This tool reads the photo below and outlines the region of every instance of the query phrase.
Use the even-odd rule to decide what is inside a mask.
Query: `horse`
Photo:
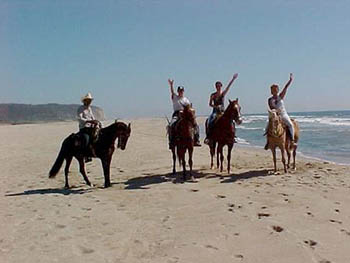
[[[287,168],[290,168],[291,151],[293,154],[293,170],[296,170],[296,152],[297,146],[296,144],[292,145],[290,132],[283,122],[278,111],[276,110],[269,110],[269,122],[267,132],[267,147],[271,149],[273,157],[274,167],[274,173],[277,173],[276,160],[276,150],[277,146],[281,151],[282,161],[284,168],[284,172],[286,173],[288,172]],[[295,134],[294,135],[295,143],[297,143],[299,139],[299,126],[297,122],[292,119],[292,122],[294,126],[294,130]],[[285,151],[287,152],[288,160],[287,165],[285,158]]]
[[[101,159],[104,175],[105,182],[104,183],[104,187],[106,188],[111,186],[110,177],[110,165],[115,148],[115,142],[118,137],[117,149],[125,150],[127,142],[131,132],[130,122],[127,126],[125,123],[116,121],[114,123],[105,128],[102,128],[96,141],[93,145],[94,151],[96,156],[92,156],[92,153],[87,153],[86,149],[83,148],[82,138],[79,133],[69,135],[63,142],[58,156],[49,173],[49,178],[53,178],[57,175],[65,159],[66,163],[65,168],[65,189],[69,188],[68,178],[69,168],[73,157],[75,157],[79,163],[79,169],[87,185],[92,186],[86,174],[84,159],[86,157],[96,157]]]
[[[192,160],[194,145],[194,137],[195,117],[194,110],[188,105],[184,107],[183,111],[180,111],[179,120],[176,122],[172,132],[173,134],[174,142],[171,147],[172,154],[173,160],[173,175],[177,174],[176,173],[176,156],[178,157],[180,166],[182,163],[183,171],[183,180],[186,181],[186,164],[185,155],[187,150],[189,158],[188,160],[189,168],[189,174],[192,181],[195,181],[194,177],[192,174],[193,160]]]
[[[213,169],[213,160],[216,149],[217,151],[217,167],[218,169],[220,164],[220,172],[224,171],[223,170],[223,162],[224,158],[223,153],[223,148],[226,144],[228,148],[227,157],[227,170],[230,174],[230,169],[231,153],[235,140],[235,125],[233,121],[239,125],[242,123],[241,112],[240,114],[241,108],[238,102],[238,98],[233,101],[229,100],[229,104],[223,114],[216,119],[214,124],[211,130],[208,144],[210,149],[211,161],[211,169]],[[206,127],[208,127],[208,118],[206,121]],[[218,162],[220,158],[220,163]],[[217,149],[216,148],[217,144]]]

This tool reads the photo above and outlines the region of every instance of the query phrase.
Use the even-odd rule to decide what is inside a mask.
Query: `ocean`
[[[311,112],[305,112],[289,113],[290,117],[295,119],[298,121],[300,128],[300,139],[298,143],[298,153],[310,157],[342,164],[350,164],[350,110],[346,111],[333,111]],[[267,120],[267,114],[249,114],[247,115],[243,115],[243,123],[240,125],[236,125],[236,134],[238,138],[238,143],[242,145],[260,147],[264,147],[267,139],[263,135]]]

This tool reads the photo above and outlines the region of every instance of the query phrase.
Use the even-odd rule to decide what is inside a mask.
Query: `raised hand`
[[[168,79],[168,82],[170,86],[173,86],[174,80],[170,79]]]
[[[293,73],[290,73],[290,80],[293,80]]]
[[[235,73],[233,76],[233,80],[234,80],[238,77],[238,73]]]

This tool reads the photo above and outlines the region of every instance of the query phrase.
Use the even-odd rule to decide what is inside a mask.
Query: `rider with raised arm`
[[[88,93],[83,97],[81,99],[83,105],[80,106],[77,111],[77,115],[79,124],[79,133],[83,136],[84,140],[84,148],[85,148],[87,152],[91,151],[92,155],[95,156],[95,153],[92,144],[94,142],[95,134],[95,128],[99,123],[95,118],[94,116],[90,105],[91,105],[93,99],[92,94]],[[92,160],[90,156],[84,159],[87,162]]]
[[[276,84],[272,84],[270,88],[272,96],[268,99],[268,105],[270,110],[274,110],[273,109],[278,111],[284,124],[288,127],[291,137],[291,142],[293,146],[295,146],[294,137],[295,133],[294,132],[294,126],[285,108],[284,103],[284,99],[286,95],[288,87],[289,87],[293,79],[293,75],[294,74],[290,73],[290,77],[288,81],[282,91],[282,92],[279,93],[279,86]],[[268,142],[265,146],[266,151],[268,148]]]
[[[191,102],[184,96],[184,87],[180,85],[177,89],[177,95],[174,91],[173,84],[174,84],[174,80],[168,79],[168,81],[170,88],[171,98],[173,105],[173,110],[172,119],[169,124],[169,149],[171,149],[173,145],[173,141],[174,139],[172,135],[175,124],[179,119],[179,112],[183,110],[185,106],[191,106]],[[194,135],[195,139],[194,146],[201,146],[199,139],[199,127],[196,121],[195,120],[194,129],[195,134]]]
[[[230,88],[233,83],[238,76],[238,73],[235,73],[232,78],[224,90],[225,91],[221,91],[222,85],[223,84],[219,81],[218,80],[215,84],[216,92],[215,92],[210,95],[209,102],[209,106],[213,108],[211,115],[209,117],[208,122],[208,126],[206,130],[207,132],[205,143],[209,144],[210,131],[213,125],[213,123],[219,113],[223,113],[225,109],[224,106],[225,95],[226,95]],[[234,125],[232,125],[232,129],[234,129]]]

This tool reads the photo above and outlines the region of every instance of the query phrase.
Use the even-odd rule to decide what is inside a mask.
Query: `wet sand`
[[[88,177],[95,187],[87,187],[79,174],[76,161],[72,163],[70,177],[71,190],[63,189],[64,183],[63,168],[55,179],[48,179],[48,172],[57,156],[62,140],[77,129],[77,124],[73,122],[15,125],[2,125],[0,131],[1,194],[0,199],[0,262],[6,262],[168,262],[277,262],[296,262],[341,263],[350,262],[350,167],[324,162],[298,158],[296,170],[284,175],[281,162],[277,162],[281,174],[275,175],[270,173],[273,167],[271,153],[262,150],[235,146],[233,150],[231,175],[209,169],[209,148],[205,145],[194,150],[194,171],[198,183],[177,183],[171,174],[172,166],[171,154],[167,147],[164,118],[132,120],[132,134],[125,151],[117,150],[114,155],[111,167],[112,188],[103,189],[102,167],[98,159],[87,165]]]

